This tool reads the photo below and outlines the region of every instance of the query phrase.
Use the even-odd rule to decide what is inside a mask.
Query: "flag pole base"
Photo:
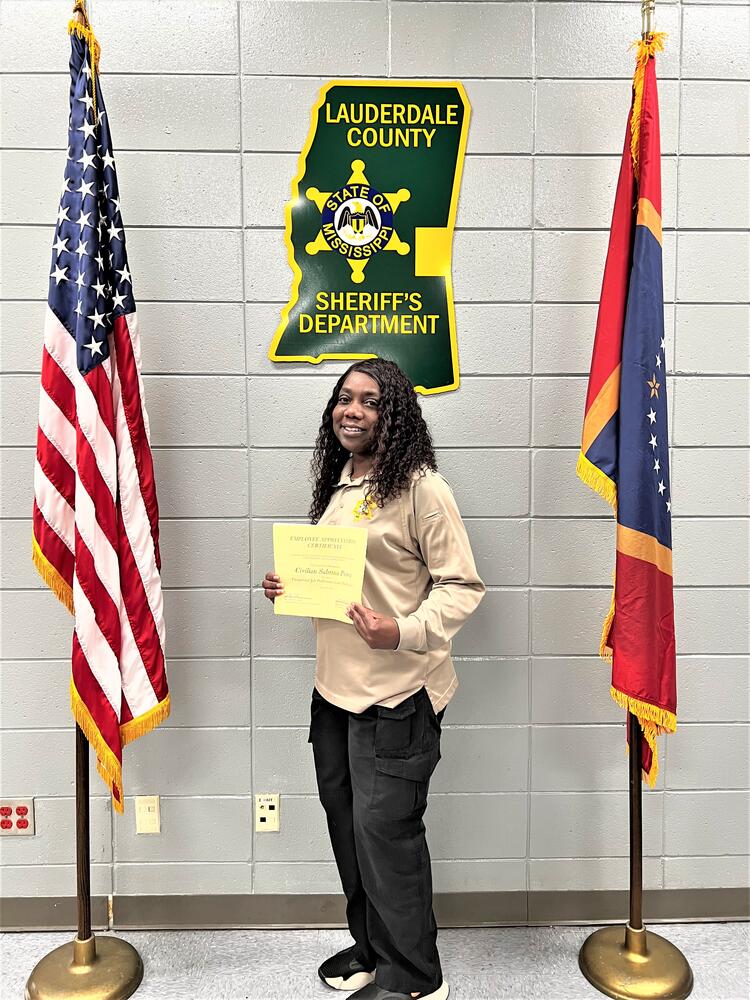
[[[25,1000],[124,1000],[135,993],[143,978],[143,963],[137,950],[126,941],[110,936],[92,936],[82,941],[78,938],[59,947],[48,954],[36,965],[26,985]]]
[[[579,967],[586,979],[598,990],[606,996],[620,1000],[683,1000],[689,996],[693,987],[693,973],[685,957],[671,942],[643,927],[637,931],[629,926],[615,925],[599,929],[587,938],[579,952]]]

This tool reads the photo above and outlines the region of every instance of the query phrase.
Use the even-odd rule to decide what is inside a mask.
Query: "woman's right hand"
[[[265,597],[273,602],[277,596],[281,596],[284,591],[283,585],[279,576],[271,572],[267,572],[262,582],[262,586],[264,591]]]

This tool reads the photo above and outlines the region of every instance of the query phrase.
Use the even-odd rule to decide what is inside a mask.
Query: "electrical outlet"
[[[35,834],[34,811],[34,799],[25,800],[0,800],[0,835],[20,835],[29,836]]]
[[[136,832],[139,834],[160,834],[160,803],[159,796],[135,796],[136,822]]]
[[[255,832],[280,832],[280,793],[261,793],[255,795]]]

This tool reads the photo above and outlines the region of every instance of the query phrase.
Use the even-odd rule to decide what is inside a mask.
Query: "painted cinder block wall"
[[[312,634],[304,622],[274,619],[256,585],[271,563],[270,522],[305,517],[309,498],[307,463],[323,403],[341,366],[273,366],[264,356],[291,280],[282,238],[283,209],[318,87],[333,76],[460,78],[474,107],[455,240],[454,268],[462,378],[460,391],[423,400],[444,473],[455,489],[489,593],[455,644],[461,688],[447,711],[442,761],[436,773],[427,819],[437,890],[612,889],[627,885],[626,768],[622,714],[608,699],[608,669],[595,657],[600,624],[608,603],[615,534],[606,507],[574,478],[588,362],[633,67],[627,45],[641,30],[637,2],[280,2],[93,0],[142,334],[146,387],[159,487],[173,715],[166,726],[126,750],[126,815],[114,819],[100,779],[93,777],[93,892],[123,894],[329,892],[338,889],[306,739],[313,664]],[[748,5],[659,2],[656,25],[670,36],[659,65],[663,147],[665,251],[677,623],[680,675],[680,731],[663,746],[659,788],[645,794],[645,881],[652,888],[739,886],[748,882],[748,62]],[[8,896],[74,894],[73,734],[66,699],[71,620],[34,575],[29,557],[33,452],[47,265],[66,147],[68,0],[1,0],[2,240],[2,667],[0,795],[36,797],[37,835],[2,841],[1,893]],[[282,833],[252,835],[252,792],[282,792]],[[136,837],[132,796],[161,795],[162,835]]]

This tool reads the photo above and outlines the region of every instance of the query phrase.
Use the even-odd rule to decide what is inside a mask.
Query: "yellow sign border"
[[[464,86],[460,81],[378,79],[336,79],[323,85],[312,111],[311,122],[307,138],[300,155],[297,173],[292,182],[292,197],[285,205],[285,240],[289,265],[294,273],[289,302],[283,307],[280,320],[268,352],[268,359],[277,362],[304,362],[318,364],[326,360],[358,360],[379,357],[375,354],[327,353],[316,356],[277,356],[276,349],[287,325],[290,312],[298,301],[302,272],[296,261],[291,237],[292,229],[292,207],[299,197],[299,184],[305,174],[307,157],[317,131],[319,113],[331,88],[338,86],[378,87],[404,86],[422,88],[456,88],[464,105],[464,112],[450,204],[447,229],[450,233],[452,251],[453,236],[467,140],[471,108]],[[460,384],[453,290],[451,253],[451,268],[445,277],[447,299],[453,381],[448,385],[428,389],[423,386],[414,386],[417,392],[424,395],[436,394],[457,389]]]

